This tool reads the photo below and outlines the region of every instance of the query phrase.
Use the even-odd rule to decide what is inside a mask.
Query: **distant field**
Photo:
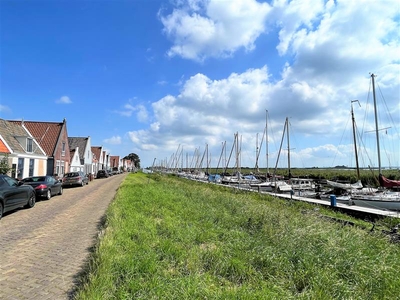
[[[85,273],[81,278],[82,284],[76,295],[78,299],[396,299],[400,294],[399,244],[391,243],[388,236],[382,234],[381,229],[390,229],[399,220],[383,219],[377,223],[372,231],[372,224],[337,213],[327,208],[314,206],[303,202],[281,200],[270,196],[240,191],[205,183],[199,183],[172,176],[138,173],[129,175],[119,189],[115,200],[108,209],[103,232]],[[346,226],[333,220],[345,220],[356,225]]]
[[[293,177],[311,178],[317,180],[336,180],[350,182],[354,183],[358,180],[356,170],[353,168],[292,168],[291,173]],[[360,169],[360,178],[364,185],[378,185],[378,170]],[[400,169],[383,169],[382,172],[385,177],[394,180],[400,180]],[[261,176],[265,176],[267,170],[262,168],[257,169],[243,167],[241,169],[241,173],[246,174],[252,173]],[[276,172],[277,175],[288,177],[288,168],[278,168]],[[216,173],[220,174],[226,171],[222,168],[217,169],[215,168],[210,168],[208,173]],[[237,170],[233,168],[228,168],[226,172],[231,174]],[[274,170],[270,168],[268,173],[273,174]]]

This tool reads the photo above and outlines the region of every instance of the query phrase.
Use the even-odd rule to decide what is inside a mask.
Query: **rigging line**
[[[394,128],[395,134],[391,134],[390,137],[391,140],[396,140],[396,134],[399,135],[397,126],[394,122],[392,116],[389,111],[389,109],[378,82],[376,82],[379,91],[380,97],[379,96],[381,106],[385,108],[386,115],[385,118],[382,117],[384,114],[381,109],[378,111],[380,124],[382,120],[388,120],[392,127],[381,128],[378,130],[385,130],[390,128]],[[364,140],[370,140],[371,145],[375,142],[367,137],[371,135],[367,135],[365,133],[376,132],[376,129],[370,130],[366,128],[366,124],[369,124],[368,120],[371,114],[372,109],[369,107],[374,104],[371,104],[372,100],[371,94],[372,84],[372,80],[370,80],[369,90],[368,92],[365,112],[364,117],[364,121],[362,135]],[[389,166],[391,165],[390,156],[388,152],[388,148],[395,147],[393,142],[389,147],[386,143],[386,139],[381,139],[380,142],[383,143],[383,149],[382,153],[385,153],[385,156],[388,160]],[[392,148],[392,153],[399,153],[399,149]],[[372,162],[371,165],[375,165]]]
[[[379,85],[379,83],[377,83],[378,88],[381,96],[382,98],[382,102],[384,105],[386,109],[387,114],[394,128],[398,135],[400,133],[397,130],[396,126],[394,126],[395,124],[391,115],[385,99]]]
[[[290,137],[291,141],[293,139],[294,141],[294,145],[300,145],[300,143],[298,143],[296,136],[297,134],[295,130],[293,128],[289,120],[290,132]],[[297,155],[297,157],[300,157],[300,160],[303,168],[305,168],[305,165],[301,155]],[[295,149],[297,148],[292,148],[289,150]],[[292,142],[291,144],[293,144]]]
[[[396,138],[395,137],[396,135],[399,136],[398,128],[396,126],[393,119],[391,114],[384,96],[380,87],[379,83],[377,83],[378,89],[381,96],[381,102],[384,106],[386,110],[387,119],[389,119],[392,126],[388,128],[394,129],[394,133],[390,139]],[[390,147],[384,147],[384,152],[388,161],[389,167],[390,168],[392,164],[391,163],[391,159],[390,155],[387,149]],[[394,153],[398,153],[399,151],[394,148],[393,148],[390,150]],[[382,139],[382,142],[385,143],[386,139]],[[387,135],[387,130],[386,133]]]
[[[268,128],[270,128],[270,130],[272,137],[273,143],[275,147],[273,154],[274,153],[275,153],[275,157],[271,155],[271,151],[269,154],[269,158],[272,159],[276,158],[276,155],[278,151],[279,147],[277,147],[277,140],[279,141],[279,139],[274,139],[277,134],[275,134],[273,127],[271,123],[270,119],[269,117],[267,121],[268,123]],[[268,142],[267,140],[266,142],[268,143],[270,139],[271,138],[269,134]]]
[[[261,152],[262,147],[264,138],[266,132],[266,128],[265,127],[263,133],[259,147],[258,148],[258,144],[257,146],[258,150],[257,148],[256,159],[256,164],[255,168],[259,167],[259,164],[258,163]]]
[[[362,132],[361,130],[362,137],[363,137],[365,133],[366,127],[368,116],[368,110],[367,108],[369,107],[371,99],[372,79],[371,81],[370,79],[369,89],[367,95],[366,104],[366,108],[364,112],[364,117],[362,127]]]
[[[364,152],[367,158],[368,158],[369,163],[368,167],[370,165],[373,165],[372,160],[368,153],[367,148],[362,138],[362,135],[361,137],[358,131],[357,131],[359,138],[359,148],[361,151],[361,145],[363,146]],[[366,164],[364,162],[364,158],[362,155],[361,157],[365,167]]]
[[[232,147],[231,150],[228,160],[227,159],[225,167],[224,171],[224,175],[226,173],[228,166],[230,162],[231,157],[235,146],[236,138],[236,132],[234,135],[234,142]]]
[[[341,145],[343,143],[344,139],[345,133],[348,132],[348,125],[351,118],[351,113],[350,116],[348,119],[347,119],[345,127],[342,133],[342,135],[338,145]],[[333,167],[335,163],[335,161],[337,157],[340,152],[339,151],[337,146],[336,148],[335,155],[331,165]]]

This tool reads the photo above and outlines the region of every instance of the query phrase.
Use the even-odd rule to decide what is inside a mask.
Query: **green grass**
[[[399,246],[388,242],[387,238],[376,231],[371,233],[360,226],[345,226],[320,216],[331,214],[328,209],[320,208],[302,202],[282,200],[264,195],[239,191],[213,185],[188,181],[171,176],[149,175],[138,173],[128,176],[119,189],[115,200],[108,209],[104,232],[94,251],[81,285],[75,295],[77,299],[394,299],[400,296],[400,255]]]

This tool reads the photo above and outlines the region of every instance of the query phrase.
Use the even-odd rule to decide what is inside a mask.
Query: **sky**
[[[0,119],[61,122],[66,118],[68,135],[74,137],[91,137],[92,146],[102,146],[112,155],[124,156],[136,152],[143,167],[162,165],[192,167],[203,158],[201,167],[233,167],[238,156],[241,167],[287,167],[289,151],[291,167],[314,167],[355,166],[355,152],[352,134],[351,107],[354,111],[358,151],[361,155],[361,166],[377,166],[376,133],[372,110],[371,73],[375,75],[382,166],[400,167],[400,2],[396,0],[277,1],[235,0],[92,0],[88,1],[38,0],[0,0]],[[286,117],[289,121],[288,131],[283,134]],[[235,145],[235,133],[239,141]]]

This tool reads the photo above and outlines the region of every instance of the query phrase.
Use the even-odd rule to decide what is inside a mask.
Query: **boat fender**
[[[331,196],[330,194],[330,198],[331,206],[334,207],[336,206],[336,195],[332,194]]]

